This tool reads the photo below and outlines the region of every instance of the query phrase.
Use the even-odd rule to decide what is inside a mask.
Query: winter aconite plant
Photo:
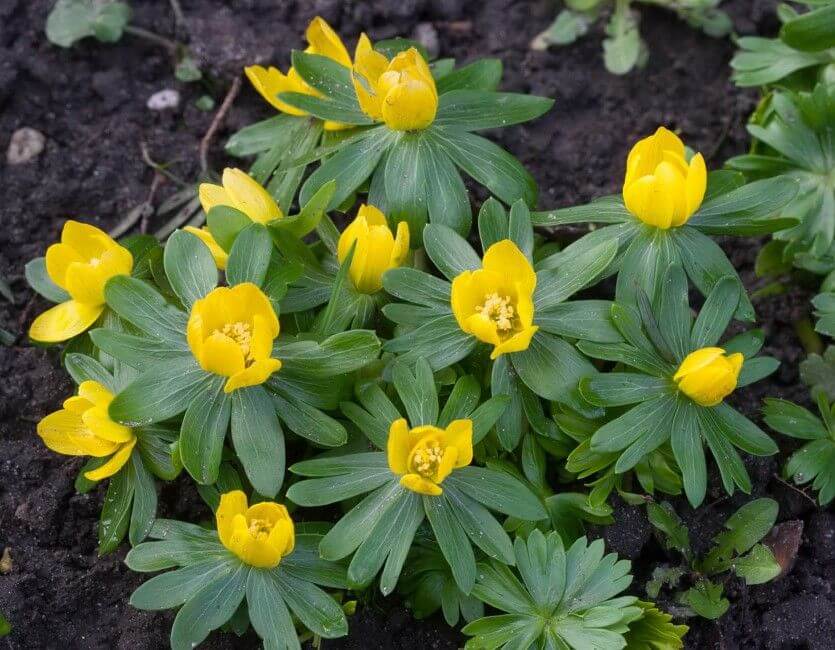
[[[130,602],[139,609],[174,609],[171,647],[192,649],[214,630],[257,633],[266,648],[283,650],[347,634],[355,594],[372,588],[401,597],[419,618],[441,611],[449,625],[465,624],[468,648],[676,649],[687,629],[650,602],[638,601],[628,562],[606,553],[600,530],[621,515],[613,494],[634,505],[649,503],[650,517],[687,561],[674,569],[688,610],[718,617],[725,608],[719,577],[731,570],[754,585],[776,575],[773,555],[759,543],[777,516],[774,506],[757,500],[729,519],[712,552],[697,559],[672,512],[652,499],[682,493],[697,508],[709,494],[708,448],[726,492],[753,490],[742,455],[771,455],[776,443],[732,405],[738,390],[774,372],[777,361],[757,355],[765,337],[758,329],[727,337],[731,320],[754,321],[753,307],[738,274],[711,235],[793,235],[829,222],[809,217],[828,206],[812,144],[824,143],[831,91],[777,96],[758,137],[775,151],[742,159],[781,173],[746,185],[738,171],[708,171],[708,162],[665,127],[633,145],[620,195],[581,206],[536,211],[537,184],[514,157],[478,133],[535,119],[551,108],[551,99],[497,91],[502,65],[487,59],[458,68],[450,58],[430,62],[420,46],[399,38],[375,43],[363,33],[352,49],[318,16],[307,26],[307,50],[294,52],[290,69],[250,65],[245,75],[278,115],[236,132],[226,149],[241,160],[254,156],[250,169],[207,170],[205,181],[174,195],[191,203],[195,217],[161,241],[146,234],[117,239],[89,224],[67,220],[56,243],[26,266],[26,278],[53,305],[35,317],[28,333],[37,345],[67,344],[60,360],[76,385],[36,426],[41,440],[59,455],[85,457],[75,486],[83,493],[105,484],[98,550],[111,553],[126,537],[128,568],[156,574],[135,591]],[[819,418],[788,402],[768,401],[765,419],[774,430],[810,441],[790,458],[787,473],[800,485],[812,480],[823,505],[833,497],[831,408],[821,397]],[[198,493],[208,507],[191,523],[155,518],[183,494]],[[554,228],[589,223],[589,232],[560,248]],[[473,207],[460,171],[494,194]],[[815,303],[827,332],[830,286]]]

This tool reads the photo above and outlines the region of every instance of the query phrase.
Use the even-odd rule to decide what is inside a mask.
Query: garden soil
[[[132,1],[136,25],[188,43],[206,74],[207,82],[186,84],[174,80],[170,55],[159,46],[129,35],[113,46],[88,40],[67,51],[47,43],[43,27],[52,0],[0,0],[0,155],[7,150],[13,131],[29,126],[46,136],[43,151],[28,163],[12,165],[0,159],[0,272],[14,291],[13,305],[0,297],[0,324],[15,340],[0,346],[0,543],[9,561],[0,562],[0,610],[14,627],[0,648],[156,649],[165,647],[173,613],[136,612],[126,602],[142,579],[123,565],[124,549],[101,559],[96,554],[96,526],[104,489],[78,496],[72,485],[82,461],[50,453],[35,436],[36,421],[60,406],[73,387],[59,364],[59,352],[30,346],[24,334],[33,317],[47,306],[24,283],[23,265],[57,239],[64,219],[79,218],[110,230],[147,199],[157,206],[177,189],[173,183],[157,183],[141,152],[190,183],[200,178],[199,146],[215,116],[194,105],[206,93],[219,103],[244,65],[256,62],[288,66],[290,48],[302,46],[303,29],[313,15],[322,15],[352,44],[364,28],[374,40],[399,35],[420,37],[434,52],[466,62],[486,55],[503,59],[504,89],[554,97],[554,110],[532,123],[499,131],[493,136],[527,165],[541,187],[540,208],[567,206],[619,190],[629,144],[663,124],[673,127],[715,168],[748,146],[744,122],[756,103],[756,93],[737,90],[729,80],[730,41],[708,38],[661,10],[641,8],[641,30],[651,50],[647,67],[624,77],[611,76],[603,69],[598,27],[575,45],[546,52],[529,51],[528,42],[553,20],[556,2],[497,0],[381,0],[374,2],[314,0],[181,0],[185,23],[176,24],[169,1]],[[732,607],[718,623],[691,618],[688,648],[835,648],[835,516],[778,478],[785,456],[748,462],[756,496],[773,496],[779,503],[784,556],[793,561],[784,578],[750,589],[734,579],[725,586]],[[437,616],[417,623],[397,599],[370,594],[361,595],[348,638],[322,642],[322,648],[458,648],[465,638]],[[756,303],[766,338],[765,351],[783,361],[775,376],[734,396],[737,407],[756,419],[765,395],[805,401],[796,366],[803,356],[792,324],[805,315],[810,294],[801,288]],[[672,561],[653,536],[642,509],[618,503],[615,525],[593,532],[633,562],[636,578],[630,592],[640,596],[655,566]],[[705,506],[696,512],[676,502],[690,525],[696,548],[705,548],[726,517],[749,497],[725,497],[714,473]],[[272,110],[246,83],[208,148],[210,167],[218,171],[228,163],[221,146],[228,135],[245,124],[271,116]],[[731,0],[724,2],[740,34],[774,34],[773,1]],[[211,516],[187,480],[161,488],[160,515],[197,521]],[[752,268],[761,240],[737,239],[721,242],[751,291],[760,287]],[[257,648],[257,637],[213,633],[206,648]],[[165,88],[179,91],[179,106],[160,111],[147,108],[148,98]],[[152,233],[165,219],[151,216],[145,224]]]

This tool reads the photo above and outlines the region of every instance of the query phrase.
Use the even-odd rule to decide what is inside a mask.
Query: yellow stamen
[[[266,520],[260,519],[252,519],[249,524],[248,528],[251,535],[257,539],[267,539],[273,527],[272,523]]]
[[[443,456],[443,449],[439,442],[434,441],[428,441],[415,450],[412,457],[411,462],[414,472],[425,478],[430,478],[436,475],[438,468]]]
[[[220,333],[230,338],[238,344],[242,351],[247,364],[253,361],[250,357],[250,350],[252,333],[250,323],[240,322],[229,323],[225,324],[221,330],[215,330],[216,333]]]
[[[509,296],[501,297],[496,292],[486,295],[483,305],[476,307],[476,311],[487,317],[495,322],[498,330],[505,332],[513,329],[513,321],[516,315]]]

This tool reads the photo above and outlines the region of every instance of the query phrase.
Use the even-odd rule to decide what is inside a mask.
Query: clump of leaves
[[[714,546],[703,556],[697,556],[691,547],[688,529],[669,503],[650,503],[647,507],[648,520],[659,532],[666,549],[680,554],[685,562],[679,567],[659,567],[647,587],[648,594],[655,599],[664,584],[677,591],[676,598],[695,614],[710,619],[718,619],[728,610],[729,602],[723,595],[723,585],[732,571],[749,585],[763,584],[778,576],[782,569],[770,549],[760,542],[774,526],[778,512],[778,503],[766,497],[748,502],[726,520],[723,531],[713,538]],[[693,585],[686,589],[679,589],[679,585],[686,580]]]
[[[727,162],[728,166],[756,179],[773,178],[793,179],[799,183],[799,189],[795,197],[780,209],[780,215],[799,219],[799,224],[774,233],[774,239],[782,244],[782,257],[784,261],[816,273],[827,273],[835,267],[835,247],[832,242],[835,229],[835,140],[832,133],[835,122],[835,84],[820,83],[810,92],[774,91],[764,109],[756,113],[747,128],[756,141],[750,154],[734,157]]]
[[[506,613],[481,618],[464,627],[463,632],[472,637],[466,644],[467,649],[526,648],[530,647],[614,650],[626,647],[628,635],[648,647],[680,648],[687,626],[673,626],[662,616],[651,614],[651,620],[638,623],[653,608],[632,596],[619,596],[632,582],[630,561],[619,560],[614,553],[604,555],[604,544],[601,539],[590,543],[582,537],[566,549],[560,536],[553,532],[546,535],[536,529],[525,540],[517,536],[514,546],[516,572],[495,560],[480,564],[479,579],[473,590],[474,595],[488,605]]]
[[[816,398],[820,418],[801,406],[785,400],[771,398],[766,400],[763,412],[766,423],[773,429],[785,435],[798,439],[808,441],[790,457],[783,471],[786,478],[790,478],[798,485],[804,485],[812,482],[812,488],[818,492],[818,500],[821,506],[827,506],[835,497],[835,413],[824,391],[818,391]]]
[[[809,11],[801,14],[788,3],[779,4],[776,11],[782,25],[778,38],[771,39],[751,36],[738,39],[737,43],[740,49],[731,61],[731,65],[734,70],[733,79],[736,84],[743,87],[760,86],[779,83],[781,87],[809,90],[817,81],[832,82],[835,76],[835,3],[817,0],[793,0],[794,4],[809,7]]]
[[[568,45],[586,34],[591,24],[611,10],[605,29],[606,37],[603,42],[604,62],[608,71],[614,74],[626,74],[636,67],[644,67],[649,55],[648,48],[639,31],[639,16],[631,7],[632,3],[661,6],[674,12],[683,20],[713,37],[724,37],[732,31],[733,25],[728,15],[717,7],[722,0],[564,0],[565,7],[550,26],[531,42],[531,49],[545,49],[551,45]]]

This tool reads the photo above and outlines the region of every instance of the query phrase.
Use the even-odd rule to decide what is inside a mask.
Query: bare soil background
[[[555,109],[535,122],[497,132],[494,136],[529,168],[541,187],[540,207],[566,206],[619,190],[628,145],[663,123],[679,130],[692,148],[704,152],[713,169],[748,146],[744,122],[756,103],[756,93],[738,91],[728,80],[731,41],[709,39],[662,11],[642,7],[642,32],[651,49],[648,67],[622,78],[607,74],[602,65],[599,28],[572,47],[532,53],[526,46],[556,15],[552,2],[499,0],[379,0],[371,2],[327,0],[181,0],[186,25],[177,27],[168,1],[133,1],[135,24],[188,42],[210,80],[207,85],[179,83],[165,50],[129,35],[115,46],[86,41],[67,51],[48,44],[43,29],[52,0],[0,0],[0,152],[6,152],[12,132],[27,125],[46,135],[46,148],[36,160],[16,167],[0,161],[0,274],[11,283],[16,303],[0,300],[0,327],[17,336],[12,345],[0,345],[0,535],[0,548],[10,549],[12,570],[0,577],[0,608],[14,627],[0,648],[164,648],[173,614],[140,612],[126,605],[131,592],[144,579],[123,567],[124,549],[102,559],[96,556],[96,525],[104,490],[76,496],[72,484],[82,462],[50,453],[34,434],[37,420],[58,407],[73,387],[59,364],[58,351],[32,348],[24,336],[30,322],[47,304],[29,290],[23,278],[23,265],[57,239],[64,219],[79,218],[109,230],[148,196],[154,173],[141,159],[141,147],[184,179],[198,180],[198,147],[214,115],[197,109],[194,101],[207,91],[220,103],[232,79],[247,64],[257,62],[288,66],[290,49],[302,46],[303,29],[313,15],[322,15],[352,46],[363,29],[375,40],[395,36],[436,35],[439,54],[466,61],[485,56],[501,57],[505,67],[503,89],[555,97]],[[835,648],[835,517],[775,477],[786,455],[749,462],[756,496],[771,496],[780,502],[780,521],[802,521],[802,544],[791,572],[780,580],[751,589],[733,580],[725,588],[733,606],[719,623],[693,619],[688,648]],[[437,617],[416,623],[397,600],[363,595],[348,638],[323,643],[323,648],[457,648],[464,639]],[[756,419],[764,395],[806,400],[796,368],[803,355],[791,325],[807,308],[809,293],[798,289],[755,305],[767,338],[765,351],[784,362],[775,376],[735,396],[736,405]],[[654,539],[642,509],[619,504],[614,525],[599,531],[612,549],[633,560],[636,579],[631,591],[639,596],[654,566],[669,559]],[[727,516],[750,497],[726,498],[714,474],[705,507],[696,512],[676,502],[690,523],[696,547],[705,547]],[[246,83],[210,150],[211,167],[218,170],[228,163],[221,148],[227,136],[240,127],[274,113]],[[740,34],[774,34],[773,0],[731,0],[724,3]],[[186,479],[162,488],[159,515],[195,521],[210,515]],[[722,242],[750,289],[759,286],[752,271],[759,240],[738,239]],[[181,92],[180,107],[159,113],[145,107],[149,96],[168,87]],[[258,647],[257,638],[213,634],[205,647],[224,648]],[[157,205],[177,188],[165,183],[152,197]]]

